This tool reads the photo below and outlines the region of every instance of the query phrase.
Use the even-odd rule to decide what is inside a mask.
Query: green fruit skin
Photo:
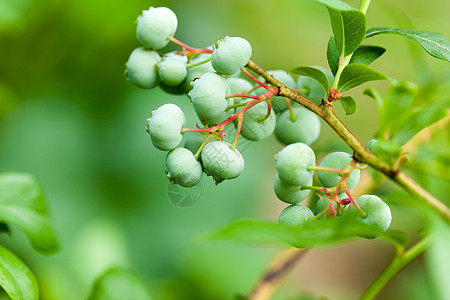
[[[314,215],[312,211],[307,207],[299,204],[295,204],[289,206],[282,211],[279,217],[278,222],[280,224],[291,226],[297,226],[305,223],[309,221]]]
[[[281,201],[292,204],[297,204],[304,200],[309,194],[311,190],[301,190],[301,186],[290,185],[286,183],[280,179],[278,174],[276,174],[274,182],[274,190],[276,195]],[[303,185],[312,185],[313,180],[311,176],[311,180]]]
[[[295,117],[295,121],[291,121],[291,114],[289,110],[285,110],[277,119],[275,130],[275,136],[282,144],[290,144],[298,142],[301,142],[308,145],[317,140],[320,134],[321,125],[318,117],[314,113],[303,107],[298,106],[293,108],[293,110]]]
[[[312,177],[314,172],[307,169],[310,167],[315,166],[315,155],[312,149],[308,145],[301,143],[295,143],[287,146],[280,151],[276,156],[277,161],[276,166],[280,179],[287,183],[287,184],[300,186],[309,183]]]
[[[244,137],[249,140],[255,141],[259,141],[264,139],[270,136],[273,132],[275,128],[276,122],[276,116],[272,109],[272,111],[268,118],[262,122],[258,122],[258,119],[263,117],[267,114],[268,108],[266,102],[262,102],[257,104],[246,112],[243,117],[243,121],[240,134]],[[234,123],[237,128],[238,122],[236,119]]]
[[[319,105],[322,103],[322,99],[326,94],[322,86],[314,79],[310,77],[304,76],[300,76],[297,80],[297,89],[303,90],[304,89],[309,90],[300,94]],[[333,74],[328,70],[320,66],[312,66],[324,72],[328,79],[330,86],[334,78]]]
[[[166,46],[169,42],[169,38],[174,35],[178,25],[177,18],[173,11],[166,7],[150,7],[149,10],[144,10],[141,16],[138,17],[137,22],[137,29],[136,31],[138,39],[144,47],[157,50]]]
[[[266,72],[268,73],[274,77],[275,79],[279,81],[285,85],[289,88],[294,89],[296,88],[296,83],[292,76],[285,71],[283,70],[270,70]],[[272,106],[275,112],[278,113],[285,111],[288,107],[284,98],[285,97],[275,96],[273,97],[272,98]],[[259,96],[267,91],[263,88],[260,88],[255,91],[255,94]],[[264,82],[264,78],[259,78],[260,80]]]
[[[161,58],[157,52],[149,50],[144,49],[142,46],[133,50],[126,64],[126,75],[128,80],[137,86],[144,89],[149,89],[153,88],[158,85],[160,80],[156,68],[157,64],[161,61]]]
[[[319,214],[320,213],[327,207],[330,200],[328,197],[324,196],[323,196],[325,203],[320,199],[317,201],[316,206],[314,211],[315,215]],[[342,193],[338,195],[338,197],[340,200],[348,198],[348,196],[344,193]],[[344,209],[341,212],[340,216],[345,212],[348,210],[349,205],[346,205]],[[337,204],[338,203],[334,202],[334,206],[337,210]],[[325,216],[321,216],[320,219],[324,217]]]
[[[362,195],[356,199],[356,201],[362,210],[368,214],[364,219],[361,214],[354,205],[350,204],[347,214],[348,217],[354,218],[360,222],[371,226],[374,230],[379,231],[379,233],[385,232],[389,227],[392,220],[391,210],[387,204],[382,200],[378,197],[374,195]],[[373,239],[379,236],[379,234],[373,233],[365,233],[358,235],[368,239]]]
[[[200,181],[202,177],[202,167],[199,161],[198,162],[191,151],[185,148],[175,148],[168,153],[166,157],[166,167],[165,171],[170,182],[176,184],[186,187],[191,187],[197,185]]]
[[[229,94],[229,88],[224,77],[216,73],[211,73],[209,72],[204,74],[197,80],[193,81],[193,88],[188,94],[193,104],[194,108],[200,119],[212,119],[220,116],[226,109],[228,105],[228,101],[225,97],[228,92]]]
[[[218,183],[222,182],[224,180],[232,179],[237,177],[243,172],[244,168],[244,160],[241,154],[236,148],[233,151],[230,147],[230,144],[226,142],[216,141],[212,141],[207,144],[204,148],[201,154],[202,162],[204,167],[207,174],[213,176],[214,180]]]
[[[252,84],[248,81],[244,79],[237,77],[227,77],[226,79],[228,84],[230,88],[230,93],[235,94],[244,94],[251,90],[253,88]],[[234,101],[234,104],[237,104],[245,100],[241,97],[235,97],[233,101]]]
[[[352,157],[350,154],[343,152],[334,152],[325,156],[322,160],[319,166],[322,167],[332,168],[339,169],[344,169],[352,161]],[[324,187],[335,187],[339,182],[342,176],[341,177],[338,173],[322,171],[318,171],[318,177],[320,181]],[[354,169],[350,174],[350,175],[346,182],[349,190],[353,189],[358,183],[360,178],[360,169]]]
[[[219,73],[225,75],[230,75],[236,73],[247,64],[250,59],[252,54],[252,50],[251,46],[249,42],[243,38],[239,37],[232,37],[226,36],[223,40],[219,40],[217,44],[213,45],[213,50],[211,62],[214,69]]]
[[[205,141],[206,137],[207,136],[195,133],[192,133],[188,135],[184,143],[184,148],[188,149],[189,150],[194,154],[198,151],[203,142]]]
[[[150,134],[153,145],[158,149],[164,151],[172,150],[178,146],[182,139],[181,129],[185,124],[186,120],[183,112],[177,105],[171,104],[166,104],[152,112],[152,116],[147,120],[148,124],[148,130]]]
[[[158,64],[158,68],[159,76],[162,82],[169,86],[175,86],[181,84],[185,79],[187,75],[186,62],[187,64],[187,57],[178,55],[172,55],[165,58]]]
[[[187,75],[182,85],[184,89],[186,94],[192,89],[192,84],[191,86],[192,81],[196,78],[199,78],[204,74],[208,72],[215,72],[214,68],[212,66],[210,61],[206,62],[197,66],[191,67],[187,69]],[[211,54],[207,53],[203,53],[199,55],[198,55],[189,61],[188,65],[191,65],[202,62],[206,60],[211,58]]]

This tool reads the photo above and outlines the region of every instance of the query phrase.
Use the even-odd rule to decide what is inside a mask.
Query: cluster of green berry
[[[374,195],[362,195],[355,200],[350,192],[358,183],[360,178],[360,171],[352,156],[344,152],[334,152],[325,156],[316,168],[315,163],[315,155],[313,151],[308,145],[301,143],[295,143],[287,146],[276,155],[277,163],[277,173],[274,184],[275,193],[279,199],[291,205],[284,209],[279,216],[279,223],[292,226],[297,226],[309,222],[319,220],[325,217],[343,217],[351,219],[356,223],[360,222],[369,226],[373,231],[362,233],[361,236],[369,239],[377,237],[381,233],[387,230],[390,225],[392,217],[389,206],[378,197]],[[315,205],[314,213],[309,207],[298,204],[307,198],[310,190],[315,190],[320,198]],[[316,169],[318,178],[323,187],[312,186],[314,172]]]
[[[257,78],[245,68],[252,55],[252,48],[248,41],[240,37],[227,37],[204,49],[193,48],[179,41],[173,37],[177,27],[177,16],[167,7],[149,8],[137,19],[137,37],[143,46],[132,51],[126,66],[126,74],[129,81],[142,88],[152,88],[158,85],[169,94],[187,94],[202,125],[195,128],[185,128],[186,119],[182,110],[176,104],[166,104],[156,109],[147,120],[147,130],[155,147],[163,151],[169,151],[166,157],[166,174],[171,182],[186,187],[192,187],[199,183],[203,173],[212,176],[217,184],[225,180],[236,178],[244,171],[244,159],[236,147],[239,137],[254,141],[260,141],[274,134],[279,141],[287,146],[276,155],[277,169],[274,185],[274,191],[280,200],[290,204],[280,215],[279,222],[283,224],[296,225],[325,217],[357,214],[362,222],[369,224],[381,232],[389,227],[391,219],[389,207],[378,197],[370,195],[362,196],[355,200],[349,191],[359,182],[359,170],[356,161],[347,153],[339,152],[328,154],[316,168],[314,151],[309,147],[320,135],[320,120],[314,113],[287,98],[279,96],[279,87],[267,85],[261,77]],[[284,70],[275,70],[266,72],[285,86],[319,104],[325,95],[321,85],[309,77],[301,76],[296,80]],[[320,197],[314,214],[308,207],[298,204],[308,196],[310,190],[315,190]],[[181,51],[163,54],[156,51],[166,46],[170,41],[182,47]],[[225,141],[225,125],[234,124],[234,139],[229,143]],[[315,169],[323,187],[312,186]],[[331,72],[322,68],[331,83],[333,79]],[[180,145],[185,133],[189,133],[182,148]],[[369,234],[368,238],[376,237]]]

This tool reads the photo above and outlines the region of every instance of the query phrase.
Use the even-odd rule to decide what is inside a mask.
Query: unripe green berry
[[[161,57],[157,52],[149,50],[144,49],[143,47],[139,47],[132,52],[126,64],[126,75],[128,80],[137,86],[141,88],[147,89],[151,89],[159,84],[159,78],[158,73],[156,69],[157,64],[161,61]]]
[[[222,182],[223,180],[232,179],[237,177],[243,172],[244,166],[244,160],[241,154],[236,148],[232,150],[229,143],[220,141],[212,141],[205,146],[201,154],[202,162],[204,167],[207,174],[213,176],[214,180],[218,183]]]
[[[189,150],[194,154],[198,151],[203,142],[205,141],[206,137],[206,136],[201,134],[191,133],[192,134],[188,134],[183,147]]]
[[[182,139],[182,135],[180,131],[185,124],[186,120],[183,112],[177,105],[171,104],[166,104],[152,112],[152,116],[147,120],[148,126],[148,131],[151,137],[152,142],[155,147],[161,150],[166,151],[176,148],[180,143]]]
[[[196,159],[191,151],[185,148],[175,148],[168,153],[166,157],[166,167],[165,171],[170,182],[186,187],[191,187],[196,185],[200,182],[202,175],[202,167],[199,161]]]
[[[296,83],[292,76],[285,71],[283,70],[270,70],[266,72],[269,74],[289,88],[294,89],[296,88]],[[277,113],[282,112],[288,108],[285,98],[280,96],[275,96],[273,97],[272,98],[272,106],[275,112]],[[267,91],[264,88],[260,88],[255,91],[255,94],[259,96]],[[262,81],[264,81],[264,79],[262,78],[258,78]],[[288,101],[292,101],[290,100],[288,99]]]
[[[213,45],[213,49],[212,58],[211,62],[214,69],[219,73],[225,75],[230,75],[235,73],[245,66],[250,59],[252,54],[252,50],[251,46],[248,41],[243,38],[239,37],[232,37],[226,36],[223,40],[219,40],[216,44]]]
[[[169,38],[173,36],[177,28],[177,18],[173,11],[166,7],[150,7],[149,10],[144,10],[141,16],[138,17],[137,22],[137,37],[138,39],[144,47],[157,50],[166,46],[169,41]]]
[[[313,176],[313,172],[307,169],[315,165],[315,155],[312,149],[308,145],[301,143],[295,143],[287,146],[280,151],[276,156],[277,163],[276,166],[280,179],[287,183],[287,184],[300,186],[309,183]]]
[[[186,67],[187,61],[187,57],[178,55],[171,55],[164,58],[158,65],[158,70],[160,78],[162,82],[169,86],[175,86],[181,84],[185,79],[187,75],[187,71]]]
[[[320,120],[313,112],[301,106],[292,108],[296,119],[292,121],[290,110],[286,110],[278,116],[275,131],[275,136],[281,143],[288,144],[299,142],[301,142],[308,145],[316,141],[320,134]]]
[[[347,216],[355,219],[359,222],[369,225],[373,228],[375,232],[365,233],[360,234],[359,236],[369,239],[372,239],[378,237],[380,233],[385,232],[389,228],[392,218],[391,211],[388,205],[382,200],[378,197],[374,195],[362,195],[356,199],[356,201],[360,207],[367,215],[364,217],[358,209],[352,204],[349,205],[348,213]]]
[[[228,84],[230,88],[230,93],[233,94],[244,94],[251,90],[253,88],[252,84],[248,81],[242,78],[230,76],[226,78]],[[235,97],[234,100],[234,104],[237,104],[244,100],[242,97]]]
[[[266,102],[262,102],[257,104],[247,111],[243,116],[243,121],[240,134],[244,137],[249,140],[255,141],[259,141],[268,137],[272,134],[275,128],[276,122],[276,117],[274,112],[272,111],[268,118],[262,122],[259,121],[260,119],[265,117],[267,113],[268,109]],[[238,126],[238,122],[236,119],[234,122],[235,126]]]
[[[295,185],[291,185],[286,183],[280,179],[278,173],[277,173],[275,177],[274,184],[274,190],[277,197],[282,201],[287,203],[294,204],[298,203],[304,200],[309,194],[311,190],[302,190],[300,186]],[[303,185],[312,185],[313,180],[311,176],[309,183],[307,182]]]
[[[299,204],[294,204],[296,205],[291,205],[284,209],[281,213],[278,220],[279,224],[281,224],[291,226],[297,226],[305,223],[309,221],[314,215],[311,210],[307,207]]]
[[[338,169],[344,169],[352,161],[352,157],[350,154],[343,152],[334,152],[325,156],[322,160],[319,166],[322,167]],[[340,174],[332,172],[322,171],[318,171],[318,177],[320,181],[324,187],[333,187],[337,185],[342,177]],[[360,178],[360,169],[354,169],[350,174],[346,182],[349,190],[353,189],[358,183]]]
[[[218,117],[226,110],[228,103],[226,95],[229,91],[228,85],[224,77],[216,73],[211,73],[209,72],[204,74],[198,79],[193,82],[193,88],[188,94],[193,104],[195,110],[200,118],[201,119],[212,119]]]
[[[326,93],[322,86],[314,79],[310,77],[306,76],[300,76],[297,80],[297,89],[302,90],[306,90],[300,94],[304,96],[317,104],[322,104],[322,98],[325,97]],[[328,79],[330,86],[334,78],[333,74],[328,70],[320,66],[312,66],[315,68],[319,69],[324,72]]]
[[[314,212],[315,212],[316,215],[322,212],[328,205],[330,200],[327,196],[323,196],[325,202],[320,199],[317,201]],[[342,204],[341,207],[342,208],[343,208],[340,213],[338,212],[337,211],[337,216],[341,216],[340,215],[348,210],[349,205],[346,205],[345,208]],[[342,193],[338,195],[338,197],[340,200],[348,198],[348,196],[344,193]],[[337,203],[334,201],[333,205],[336,210],[338,209]],[[322,217],[319,218],[323,218],[323,215]]]
[[[210,61],[205,62],[199,65],[187,68],[187,74],[186,78],[182,84],[183,88],[184,86],[185,93],[187,93],[192,89],[192,85],[191,84],[194,79],[199,78],[204,74],[208,72],[215,72],[214,68],[212,66]],[[192,65],[211,59],[211,54],[207,53],[203,53],[196,56],[188,62],[188,65]]]

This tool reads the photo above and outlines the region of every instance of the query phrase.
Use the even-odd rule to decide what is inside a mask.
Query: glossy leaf
[[[38,285],[34,276],[30,270],[19,258],[10,251],[1,245],[0,246],[0,285],[6,292],[12,300],[35,300],[39,299]]]
[[[393,143],[389,140],[379,139],[372,139],[367,143],[366,147],[380,158],[385,161],[391,164],[395,163],[400,156],[402,152],[402,148],[397,145]]]
[[[335,75],[338,69],[339,63],[339,54],[336,46],[334,37],[332,36],[331,36],[328,42],[327,49],[327,58],[328,64],[333,75]]]
[[[236,221],[215,233],[211,234],[209,238],[256,244],[266,244],[289,243],[296,247],[302,248],[308,246],[332,243],[355,236],[362,233],[371,233],[376,235],[381,233],[375,232],[370,226],[360,223],[355,227],[355,220],[348,218],[333,218],[310,222],[297,226],[293,227],[282,225],[272,222],[260,220],[244,219]]]
[[[413,40],[419,43],[424,49],[428,53],[432,56],[443,60],[450,61],[450,42],[442,34],[430,32],[423,31],[407,30],[384,27],[375,27],[368,30],[367,29],[366,38],[369,38],[381,34],[394,34],[403,36]]]
[[[125,299],[142,300],[149,300],[151,299],[145,287],[135,274],[128,270],[120,268],[112,268],[99,277],[94,284],[88,300],[121,300]]]
[[[404,145],[408,141],[421,130],[442,119],[446,117],[447,113],[445,109],[438,107],[431,107],[427,108],[421,109],[409,115],[409,116],[405,123],[396,133],[392,140],[392,142],[400,146]]]
[[[40,252],[52,251],[57,248],[57,242],[48,218],[46,206],[41,188],[35,179],[30,174],[14,173],[6,173],[0,175],[0,211],[0,221],[16,225],[21,228],[25,232],[34,248]]]
[[[371,87],[367,87],[363,92],[363,94],[368,96],[372,98],[376,101],[378,106],[380,107],[382,106],[384,101],[380,94],[373,88]]]
[[[315,0],[327,6],[330,17],[332,29],[335,39],[336,47],[339,54],[346,56],[354,52],[358,47],[364,38],[366,30],[366,19],[364,13],[342,1],[336,0]]]
[[[347,115],[351,115],[355,113],[357,108],[357,104],[355,100],[350,96],[345,96],[340,99],[339,100],[343,107]]]
[[[325,73],[320,70],[320,69],[308,66],[299,66],[297,67],[291,68],[288,72],[288,73],[292,73],[313,78],[314,79],[321,85],[325,92],[325,94],[327,94],[329,85],[328,79]]]
[[[386,49],[382,47],[377,46],[365,45],[360,45],[355,51],[350,61],[350,64],[354,63],[358,63],[368,65],[370,64],[378,58],[385,53]]]
[[[338,91],[343,92],[350,89],[369,81],[382,80],[387,80],[388,78],[387,76],[377,71],[372,69],[364,64],[350,64],[345,67],[341,74],[338,85]]]

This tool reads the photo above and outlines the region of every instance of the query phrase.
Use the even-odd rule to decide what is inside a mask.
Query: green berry
[[[301,186],[291,185],[286,183],[280,179],[278,174],[276,174],[274,182],[274,190],[277,197],[282,201],[287,203],[294,204],[298,203],[304,200],[309,194],[311,190],[301,190]],[[307,182],[303,185],[312,185],[312,176],[309,182]]]
[[[192,85],[191,84],[194,79],[199,78],[204,74],[208,72],[215,72],[214,68],[212,66],[210,61],[208,61],[204,63],[196,66],[187,68],[187,75],[182,85],[185,91],[185,93],[187,93],[192,89]],[[192,65],[211,59],[211,54],[207,53],[203,53],[199,55],[198,55],[192,59],[188,62],[188,65]]]
[[[322,167],[338,169],[344,169],[352,161],[352,157],[350,154],[343,152],[334,152],[325,156],[322,160],[319,166]],[[318,177],[320,181],[324,187],[333,187],[337,185],[342,177],[340,174],[332,172],[322,171],[318,171]],[[358,183],[360,178],[360,169],[354,169],[350,174],[350,175],[346,182],[349,190],[353,189]]]
[[[229,143],[220,141],[212,141],[205,146],[201,154],[202,162],[204,167],[207,174],[213,176],[214,180],[218,183],[222,182],[223,180],[232,179],[237,177],[243,172],[244,166],[244,160],[241,154],[236,148],[232,150]]]
[[[320,120],[314,113],[303,107],[299,106],[292,109],[295,116],[295,121],[292,121],[290,110],[285,110],[277,119],[277,123],[275,129],[275,136],[281,143],[288,144],[299,142],[301,142],[308,145],[316,141],[320,134]]]
[[[189,150],[194,154],[198,151],[200,147],[203,143],[205,141],[206,137],[205,135],[192,133],[190,134],[188,134],[183,147]]]
[[[356,199],[356,201],[360,207],[360,208],[367,214],[365,218],[358,209],[354,205],[350,204],[348,211],[348,217],[354,218],[359,222],[369,225],[373,228],[374,232],[366,233],[362,233],[358,235],[368,239],[372,239],[378,237],[380,233],[385,232],[389,227],[392,220],[391,210],[387,204],[382,200],[378,197],[374,195],[362,195]]]
[[[204,74],[197,80],[193,81],[193,88],[188,94],[193,104],[195,110],[200,118],[201,119],[212,119],[221,115],[226,109],[228,105],[228,100],[225,98],[227,93],[229,93],[229,88],[225,78],[218,74],[209,72]]]
[[[279,224],[281,224],[291,226],[297,226],[305,223],[309,221],[314,215],[311,210],[307,207],[299,204],[295,204],[289,206],[282,211],[280,215],[278,220]]]
[[[320,199],[317,201],[314,212],[315,212],[315,216],[316,215],[322,212],[328,205],[330,200],[327,196],[323,196],[325,202]],[[342,213],[347,211],[349,206],[350,205],[346,205],[345,207],[341,205],[341,208],[343,208],[340,213],[338,211],[337,214],[338,216],[342,215]],[[340,200],[348,198],[348,196],[344,193],[342,193],[338,195],[338,197]],[[336,210],[338,209],[337,203],[334,201],[333,205]],[[321,219],[323,217],[322,215]]]
[[[178,24],[176,15],[173,11],[166,7],[150,7],[149,10],[144,10],[141,16],[138,17],[137,22],[137,37],[138,39],[144,47],[154,49],[156,50],[164,47],[168,44],[169,40],[175,33]]]
[[[187,57],[178,55],[171,55],[166,57],[158,64],[158,68],[159,76],[162,82],[169,86],[175,86],[181,84],[185,80],[187,73],[186,65],[187,63]]]
[[[226,36],[223,40],[219,40],[216,44],[213,45],[213,50],[211,62],[214,69],[219,73],[225,75],[230,75],[236,73],[247,64],[250,59],[252,54],[252,50],[251,46],[248,41],[243,38],[239,37],[232,37]]]
[[[296,83],[292,76],[285,71],[283,70],[270,70],[266,72],[268,73],[274,77],[275,79],[279,81],[285,85],[289,88],[294,89],[296,88]],[[275,96],[273,97],[272,98],[272,106],[275,112],[277,113],[282,112],[288,108],[285,98],[280,96]],[[254,92],[256,95],[260,95],[266,92],[265,88],[260,88]],[[262,78],[258,78],[262,81],[264,81],[264,79]],[[290,101],[289,98],[288,101]]]
[[[308,145],[301,143],[295,143],[287,146],[280,151],[276,156],[277,161],[276,166],[280,179],[286,183],[291,185],[295,185],[299,186],[307,184],[310,182],[314,172],[307,169],[315,165],[315,155],[312,149]]]
[[[202,167],[199,161],[196,159],[191,151],[185,148],[175,148],[168,153],[166,157],[166,167],[165,171],[170,182],[186,187],[191,187],[196,185],[200,182],[202,175]]]
[[[259,120],[265,117],[267,113],[268,109],[266,102],[262,102],[257,104],[247,111],[243,116],[243,121],[240,134],[245,138],[249,140],[255,141],[259,141],[268,137],[272,134],[275,128],[276,121],[276,117],[274,112],[272,111],[268,118],[261,122]],[[238,125],[238,121],[235,119],[234,123],[237,128]]]
[[[323,99],[326,95],[326,94],[322,86],[314,79],[310,77],[304,76],[300,76],[297,80],[297,89],[303,90],[307,90],[300,94],[304,96],[317,104],[321,104]],[[320,66],[312,66],[323,71],[326,75],[328,79],[330,86],[334,78],[333,74],[328,70]]]
[[[155,147],[161,150],[166,151],[176,148],[180,143],[182,139],[181,129],[185,124],[186,120],[183,112],[177,105],[171,104],[166,104],[152,112],[152,116],[147,120],[148,126],[148,131],[151,137],[152,142]]]
[[[141,88],[147,89],[151,89],[159,84],[159,78],[158,73],[156,69],[157,64],[161,61],[161,57],[157,52],[149,50],[139,47],[132,52],[126,64],[126,75],[128,80],[137,86]]]
[[[228,84],[230,88],[230,93],[233,94],[244,94],[251,90],[253,88],[252,84],[248,81],[244,79],[237,77],[230,77],[230,76],[226,78]],[[234,104],[237,104],[244,100],[243,98],[239,97],[235,97],[234,100]]]

